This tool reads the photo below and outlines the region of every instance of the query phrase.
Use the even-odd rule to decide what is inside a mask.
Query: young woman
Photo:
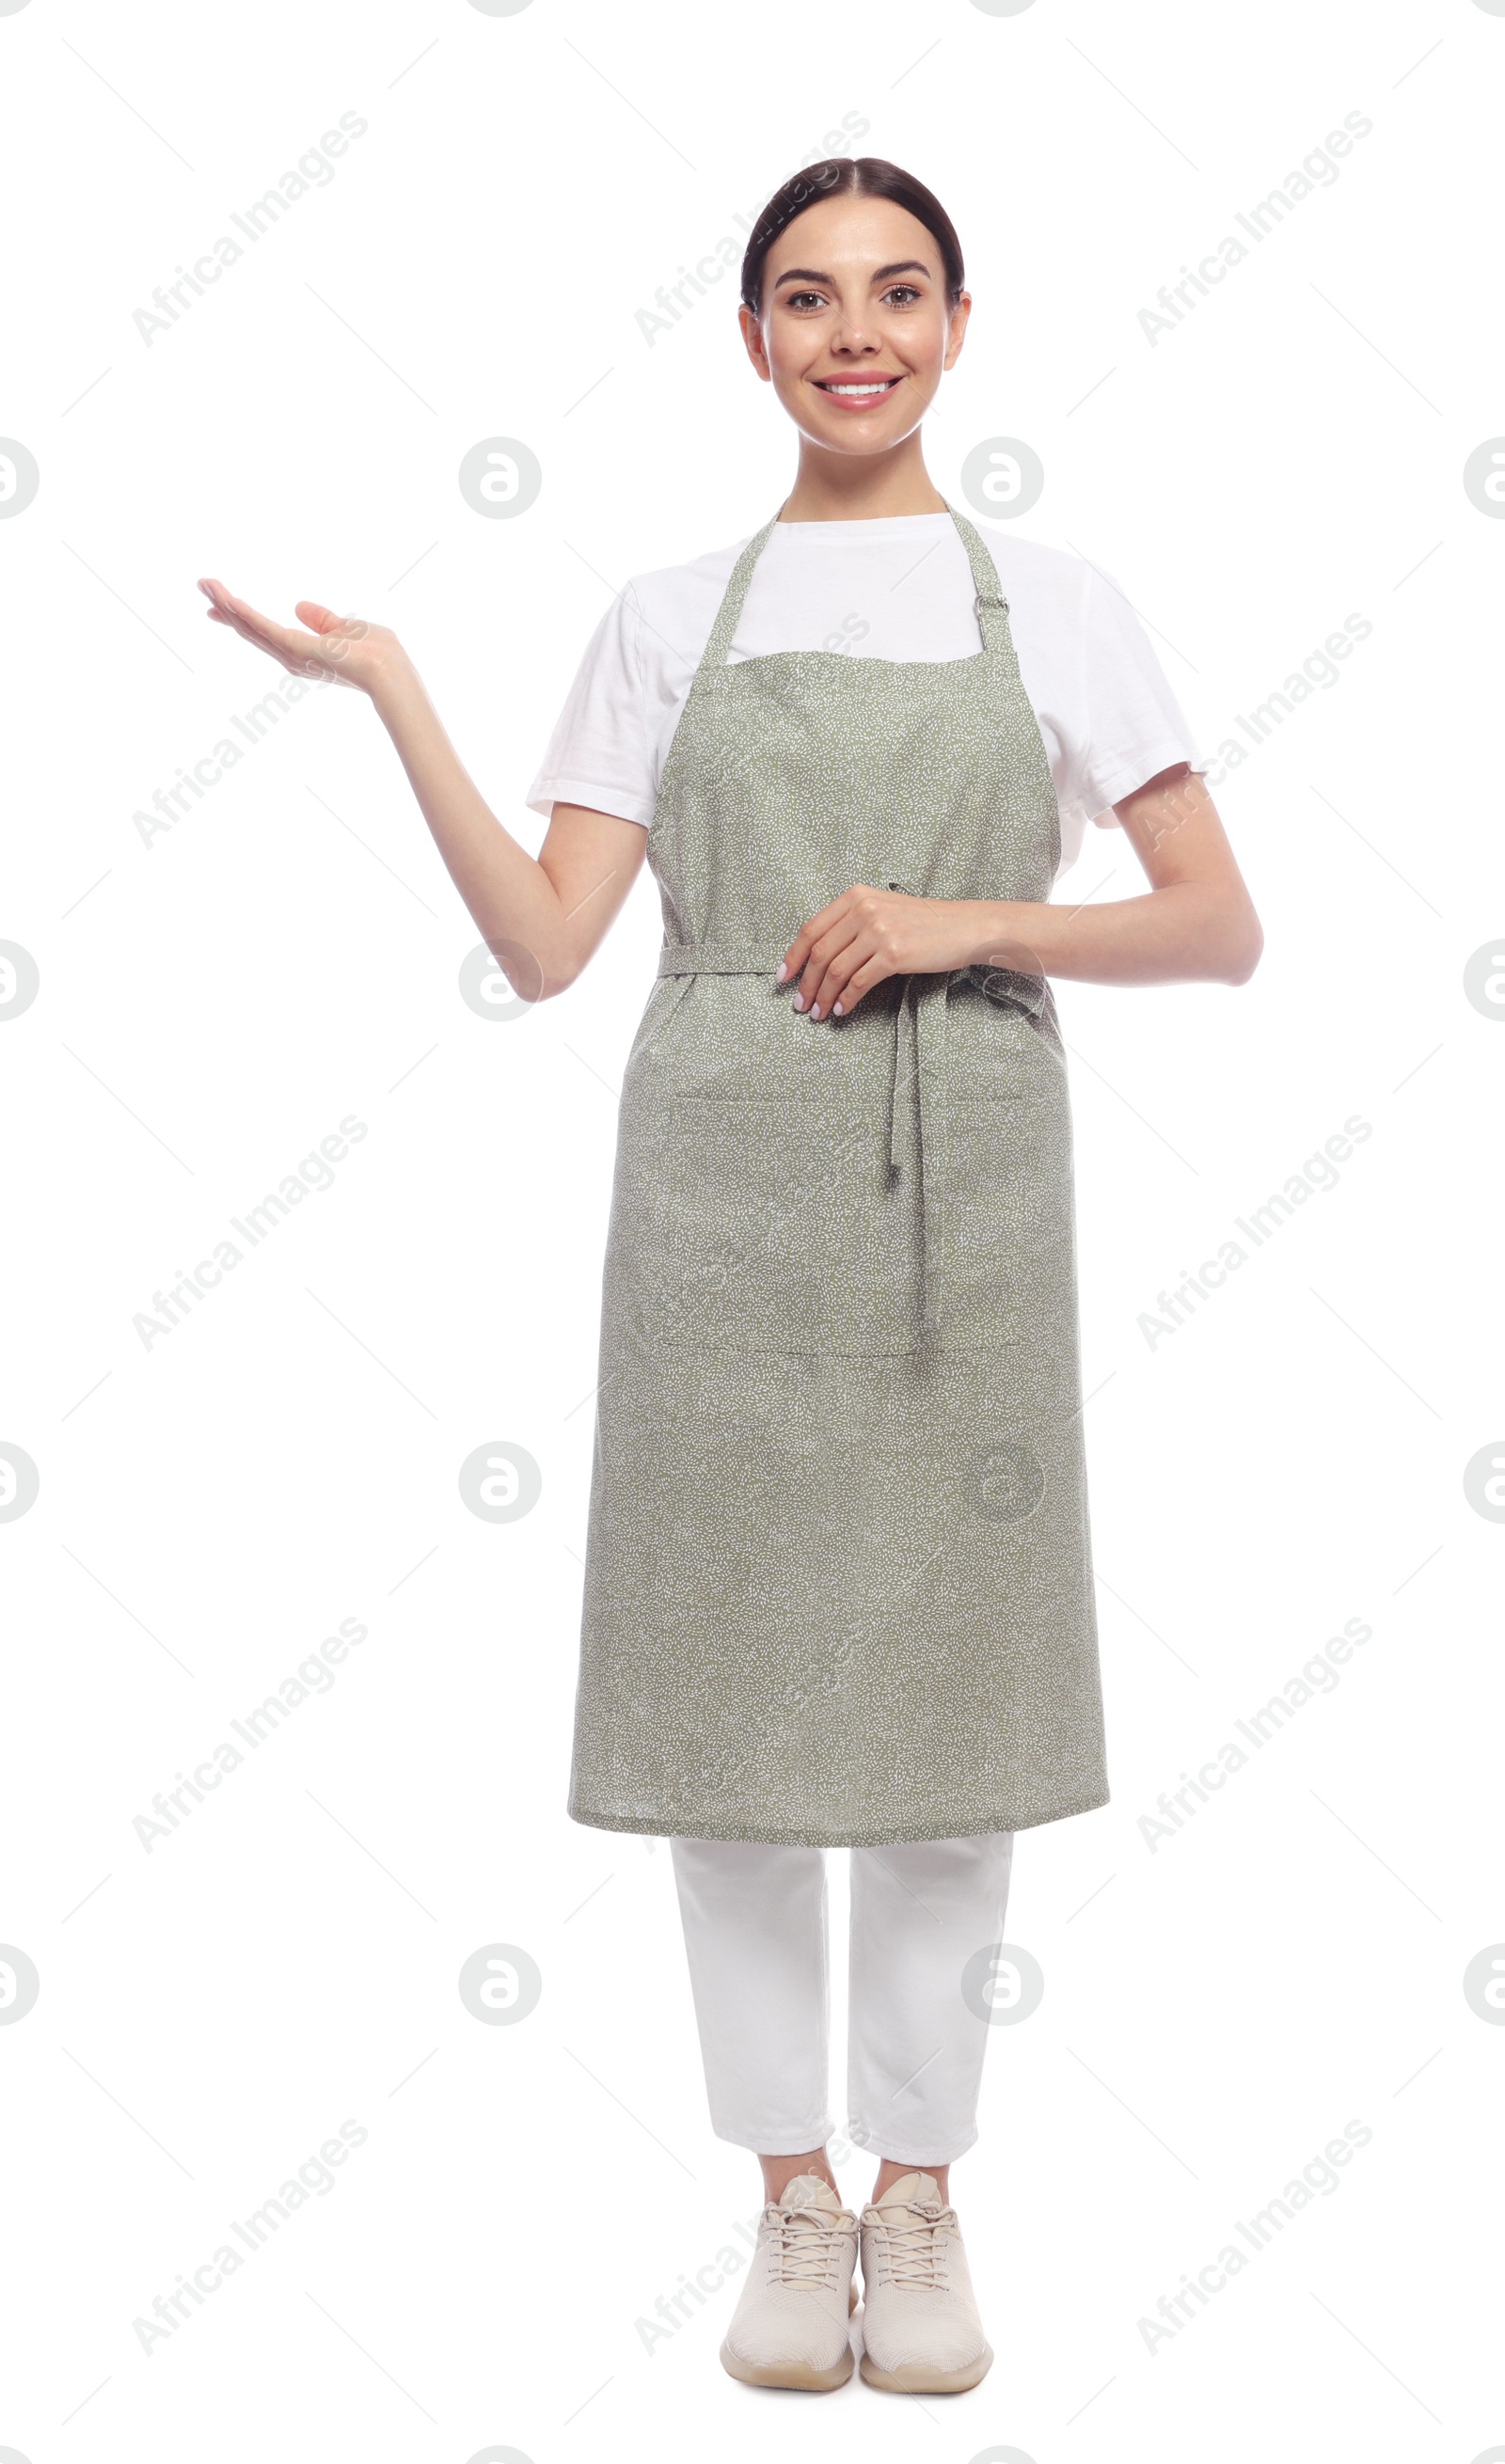
[[[962,347],[971,305],[954,227],[930,190],[884,161],[817,164],[774,195],[747,245],[740,317],[747,356],[797,429],[796,479],[779,513],[737,545],[631,583],[597,628],[528,802],[549,824],[537,860],[486,809],[394,635],[299,602],[303,630],[280,627],[209,582],[210,614],[296,671],[333,673],[372,698],[462,897],[520,994],[543,1000],[575,982],[648,860],[661,893],[666,944],[624,1074],[605,1288],[570,1815],[583,1823],[670,1837],[715,2132],[760,2156],[767,2204],[720,2358],[744,2382],[826,2390],[847,2380],[858,2240],[865,2299],[862,2377],[896,2392],[968,2388],[991,2364],[948,2190],[948,2166],[970,2146],[1015,1831],[1103,1805],[1106,1782],[1081,1426],[1070,1111],[1051,977],[1121,984],[1249,979],[1262,935],[1171,692],[1138,622],[1090,565],[1010,536],[985,542],[927,476],[920,422]],[[842,2203],[828,2157],[826,1847],[852,1849],[850,2138],[879,2161],[861,2220]],[[1149,880],[1147,893],[1081,908],[1046,902],[1087,817],[1120,823]]]

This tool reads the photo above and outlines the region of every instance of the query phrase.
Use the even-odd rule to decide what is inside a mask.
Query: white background
[[[4,1032],[10,1259],[3,1439],[39,1465],[37,1503],[0,1529],[8,1594],[0,1936],[36,1963],[37,2005],[0,2035],[6,2125],[1,2448],[29,2458],[589,2459],[610,2454],[1096,2458],[1357,2454],[1464,2464],[1505,2441],[1497,2355],[1500,2030],[1469,2008],[1463,1969],[1505,1932],[1499,1818],[1498,1526],[1467,1504],[1463,1466],[1502,1435],[1495,1258],[1499,1031],[1463,994],[1464,964],[1498,929],[1498,572],[1505,533],[1465,495],[1465,457],[1505,426],[1496,290],[1503,19],[1468,0],[1279,0],[1256,11],[1047,0],[1004,19],[962,0],[766,0],[757,12],[543,0],[502,19],[457,0],[236,11],[38,0],[0,19],[7,351],[0,425],[40,466],[36,501],[0,528],[10,855],[0,933],[33,955],[41,991]],[[281,675],[204,618],[203,572],[285,618],[302,594],[397,627],[500,822],[536,847],[521,799],[589,629],[626,577],[750,532],[787,488],[793,440],[740,355],[732,278],[650,347],[635,317],[852,113],[942,196],[963,233],[976,314],[928,435],[944,492],[980,438],[1028,439],[1048,477],[1024,529],[1118,576],[1202,740],[1218,743],[1354,610],[1373,634],[1216,792],[1268,935],[1248,987],[1056,988],[1073,1071],[1087,1418],[1113,1802],[1020,1838],[1007,1931],[1045,1969],[1040,2011],[991,2039],[980,2143],[953,2182],[998,2365],[961,2399],[760,2396],[716,2365],[736,2278],[649,2348],[636,2322],[726,2246],[760,2197],[752,2159],[710,2137],[666,1847],[572,1825],[564,1815],[615,1090],[660,938],[651,878],[570,994],[510,1022],[477,1017],[456,988],[476,939],[365,701],[317,694],[149,846],[133,820]],[[133,1823],[347,1617],[369,1629],[336,1679],[148,1853]],[[132,1318],[351,1113],[366,1137],[177,1330],[144,1348]],[[1138,316],[1355,109],[1373,131],[1227,282],[1152,347]],[[369,125],[319,187],[148,347],[132,318],[348,110]],[[1137,1321],[1356,1112],[1373,1134],[1197,1316],[1151,1349]],[[334,2181],[148,2355],[132,2327],[348,2119],[369,2134]],[[1140,1821],[1353,1617],[1373,1639],[1213,1800],[1152,1851]],[[1268,2250],[1152,2351],[1139,2326],[1352,2120],[1373,2138]],[[483,520],[457,491],[461,454],[493,434],[527,441],[544,480],[525,517]],[[537,1961],[543,1992],[525,2022],[483,2027],[458,1998],[460,1962],[499,1942]],[[537,1459],[542,1500],[509,1525],[466,1510],[459,1463],[499,1440]],[[1096,833],[1058,895],[1118,897],[1142,885],[1122,839]]]

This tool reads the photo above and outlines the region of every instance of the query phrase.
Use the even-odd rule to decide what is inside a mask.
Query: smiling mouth
[[[814,380],[815,385],[836,400],[863,405],[880,400],[903,379],[897,375],[889,375],[869,380]]]

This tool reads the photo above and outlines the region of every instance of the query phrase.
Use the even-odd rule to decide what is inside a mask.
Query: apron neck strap
[[[945,510],[950,514],[965,548],[976,593],[976,610],[985,650],[1016,666],[1007,601],[1001,591],[996,568],[986,543],[973,525],[947,501]],[[699,665],[700,673],[725,665],[756,564],[779,519],[778,512],[747,542],[733,568]]]
[[[777,512],[749,541],[739,557],[729,580],[700,663],[701,671],[724,665],[757,561],[778,520]]]
[[[996,568],[985,541],[974,526],[948,502],[947,506],[965,548],[976,591],[976,609],[984,645],[989,653],[1001,656],[1013,667],[1017,667],[1008,617],[1008,603],[1001,591]]]

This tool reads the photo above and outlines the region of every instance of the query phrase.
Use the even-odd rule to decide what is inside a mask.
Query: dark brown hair
[[[809,165],[783,184],[762,210],[750,234],[741,266],[741,300],[755,316],[760,314],[764,267],[770,246],[791,220],[825,198],[842,193],[883,198],[903,208],[928,230],[940,250],[951,306],[955,306],[964,287],[962,249],[955,228],[934,193],[917,178],[884,159],[838,157]]]

